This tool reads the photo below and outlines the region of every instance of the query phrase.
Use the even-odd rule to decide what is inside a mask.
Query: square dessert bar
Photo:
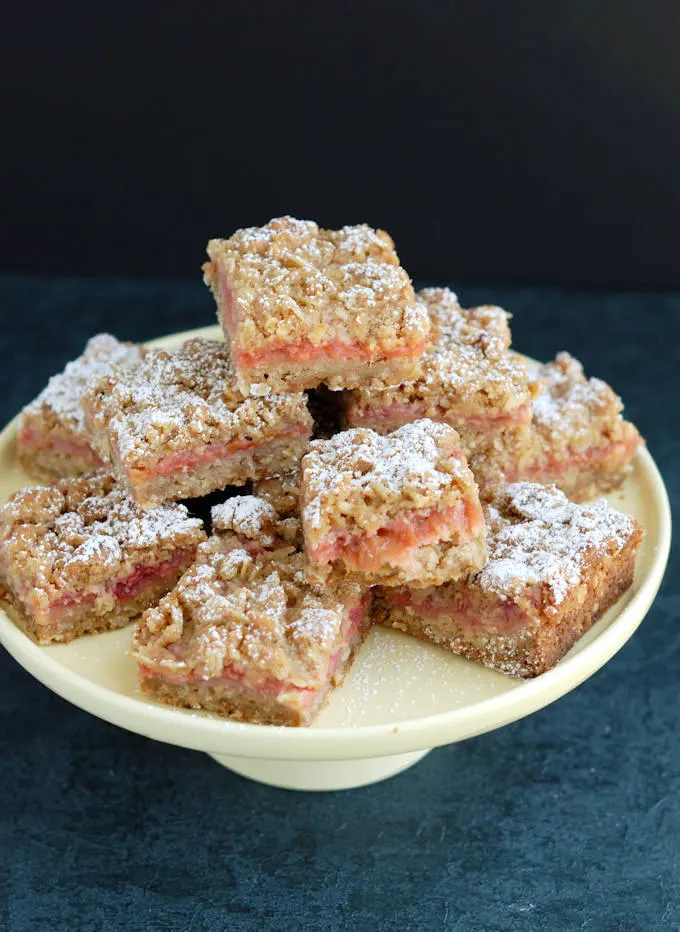
[[[461,448],[457,432],[449,426],[422,419],[384,437],[368,429],[350,429],[326,441],[313,441],[301,467],[301,513],[310,577],[318,580],[348,577],[364,584],[429,586],[439,584],[480,568],[485,558],[485,530],[477,487]]]
[[[17,442],[19,463],[28,474],[39,480],[47,482],[63,477],[81,474],[102,465],[102,459],[91,446],[85,427],[81,399],[89,383],[94,379],[110,374],[115,366],[130,367],[140,363],[144,351],[142,347],[120,342],[110,334],[99,334],[89,340],[81,357],[67,364],[64,371],[52,377],[45,388],[34,401],[24,408],[20,419]]]
[[[202,496],[228,485],[244,485],[247,481],[289,471],[299,462],[311,435],[312,421],[302,394],[246,396],[238,389],[232,372],[228,349],[224,343],[196,339],[186,342],[177,352],[150,351],[140,366],[99,381],[84,400],[87,427],[101,452],[109,455],[115,472],[137,504],[148,508],[165,501]]]
[[[199,548],[197,561],[159,605],[145,613],[133,636],[133,656],[139,665],[140,685],[145,694],[172,705],[212,711],[235,719],[264,724],[298,726],[311,724],[333,687],[339,685],[369,627],[369,593],[347,580],[335,586],[314,587],[305,580],[303,553],[286,551],[258,556],[234,548],[231,538],[215,536]]]
[[[525,359],[509,352],[511,337],[508,321],[510,314],[497,306],[484,306],[467,309],[462,308],[453,292],[444,288],[429,288],[418,293],[416,302],[427,311],[431,321],[431,344],[421,363],[421,375],[415,381],[383,387],[361,387],[348,394],[346,402],[346,421],[350,426],[367,427],[381,433],[387,433],[406,423],[425,418],[450,424],[459,432],[465,454],[470,458],[481,452],[520,451],[527,445],[531,415],[531,384]]]
[[[316,223],[285,217],[272,220],[263,227],[242,229],[228,239],[212,239],[207,248],[210,261],[203,266],[205,280],[216,298],[219,318],[229,342],[239,387],[246,393],[301,391],[324,383],[334,389],[355,387],[376,380],[388,379],[391,383],[415,377],[428,338],[429,322],[423,307],[417,306],[410,278],[401,266],[390,235],[365,225],[347,226],[338,231],[320,229]]]
[[[288,551],[301,550],[303,546],[302,530],[299,515],[294,509],[288,510],[284,499],[278,509],[274,495],[270,498],[254,494],[233,497],[211,508],[211,522],[213,533],[219,535],[223,541],[231,543],[235,549],[243,549],[251,555],[255,555],[287,549]],[[272,484],[277,483],[277,478],[263,481]]]
[[[534,402],[528,454],[520,464],[511,458],[502,469],[504,481],[522,480],[556,484],[574,501],[584,501],[619,487],[631,470],[631,461],[643,442],[635,426],[622,418],[623,403],[606,383],[596,378],[586,379],[581,364],[567,353],[561,352],[555,361],[539,367],[535,373],[542,390]],[[489,460],[487,464],[475,463],[476,475],[481,485],[488,486],[487,475],[498,471],[499,464]]]
[[[482,571],[466,579],[429,589],[383,588],[378,595],[375,620],[441,646],[501,672],[520,677],[535,677],[552,667],[633,582],[636,552],[644,532],[635,520],[610,508],[603,498],[589,505],[572,504],[561,491],[531,483],[519,483],[508,486],[487,510],[488,532],[488,560]]]
[[[146,512],[134,506],[109,474],[97,472],[81,477],[60,480],[50,487],[27,488],[16,492],[0,510],[0,604],[29,636],[41,644],[71,640],[79,635],[116,628],[129,622],[171,589],[194,558],[198,544],[206,539],[201,521],[190,518],[183,505],[165,506]]]

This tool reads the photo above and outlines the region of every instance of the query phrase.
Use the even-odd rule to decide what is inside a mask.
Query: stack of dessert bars
[[[595,496],[623,483],[642,438],[622,416],[621,399],[603,382],[585,377],[580,364],[566,353],[539,367],[512,350],[508,313],[496,306],[465,309],[446,287],[415,292],[387,233],[362,225],[331,231],[286,216],[209,243],[204,278],[214,295],[225,341],[189,340],[174,352],[122,343],[108,335],[97,335],[20,415],[17,458],[25,471],[47,485],[21,489],[0,511],[0,601],[13,620],[41,645],[135,622],[131,650],[143,692],[159,701],[261,724],[309,725],[344,674],[373,623],[387,625],[513,676],[532,677],[548,670],[631,584],[642,528]]]

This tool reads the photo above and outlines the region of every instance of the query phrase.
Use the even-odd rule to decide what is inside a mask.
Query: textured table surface
[[[680,928],[680,767],[678,663],[680,644],[680,561],[675,547],[660,595],[638,633],[600,673],[552,706],[504,729],[433,752],[414,768],[382,784],[343,793],[303,794],[272,789],[235,777],[202,754],[159,744],[114,728],[64,702],[35,681],[0,649],[0,929],[16,932],[51,930],[305,930],[589,930],[605,932]],[[461,288],[462,303],[501,303],[513,312],[514,345],[537,358],[548,358],[567,348],[622,394],[666,480],[674,508],[680,496],[680,294],[565,292],[557,289]],[[0,418],[5,422],[99,329],[137,340],[214,322],[211,299],[200,285],[0,279]]]

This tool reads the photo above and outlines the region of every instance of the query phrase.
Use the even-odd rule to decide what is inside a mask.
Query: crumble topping
[[[298,470],[285,475],[256,481],[253,484],[253,494],[271,504],[280,518],[299,517],[300,513],[300,494],[299,487],[300,475]]]
[[[93,587],[125,572],[131,572],[141,562],[160,562],[177,550],[193,549],[206,538],[201,520],[189,517],[185,506],[172,504],[145,511],[135,506],[111,476],[103,471],[81,477],[62,480],[48,487],[25,488],[16,492],[0,510],[0,557],[6,568],[18,577],[22,585],[50,599],[75,587]]]
[[[261,682],[269,678],[304,688],[315,688],[324,685],[334,649],[342,640],[347,621],[347,610],[360,602],[361,588],[348,582],[338,586],[315,587],[304,581],[304,556],[300,553],[274,555],[263,559],[251,556],[244,550],[225,549],[218,537],[199,547],[196,565],[186,572],[173,592],[163,598],[157,608],[148,609],[133,637],[133,652],[137,660],[166,674],[185,674],[193,671],[206,679],[219,677],[225,668]]]
[[[58,420],[75,433],[81,434],[85,432],[84,418],[81,399],[88,386],[95,380],[112,373],[116,367],[132,368],[142,360],[145,351],[143,347],[119,341],[110,334],[102,333],[91,338],[87,343],[81,357],[68,363],[63,371],[51,377],[43,390],[23,411],[23,417],[41,415],[52,421]]]
[[[307,527],[312,529],[315,537],[339,525],[354,523],[363,528],[378,528],[388,516],[404,510],[448,505],[451,491],[459,498],[462,490],[476,493],[473,477],[460,450],[460,438],[451,426],[421,419],[384,436],[363,428],[344,431],[328,440],[313,441],[302,462],[303,518]]]
[[[509,410],[528,403],[531,398],[527,365],[524,358],[508,352],[511,337],[508,322],[510,315],[501,308],[490,306],[465,309],[459,305],[456,295],[448,289],[432,288],[418,292],[417,303],[426,310],[431,321],[431,346],[421,361],[421,374],[417,381],[379,388],[360,388],[353,391],[351,405],[356,409],[385,408],[395,404],[426,402],[442,408],[470,406],[487,411],[494,408]]]
[[[228,239],[212,239],[207,250],[211,261],[204,266],[205,280],[215,295],[219,306],[233,301],[228,320],[223,320],[230,332],[231,341],[237,350],[248,351],[264,348],[270,343],[306,341],[316,344],[334,340],[357,341],[370,347],[387,347],[428,338],[429,322],[425,309],[417,305],[409,276],[401,266],[391,238],[386,232],[365,225],[347,226],[337,231],[320,229],[315,222],[283,217],[272,220],[264,226],[239,230]]]
[[[85,402],[89,427],[101,446],[114,441],[122,461],[152,461],[191,446],[238,440],[248,443],[265,441],[289,432],[311,432],[312,422],[302,393],[258,397],[246,396],[238,389],[234,378],[228,349],[224,343],[198,339],[187,341],[177,352],[149,351],[142,363],[134,370],[121,371],[96,383],[88,393]]]
[[[516,598],[529,587],[541,586],[549,590],[553,607],[563,602],[571,589],[580,584],[586,561],[605,560],[612,550],[623,547],[639,527],[635,519],[613,510],[603,498],[589,504],[575,504],[556,488],[521,481],[506,487],[494,503],[487,508],[488,536],[488,562],[473,581],[483,589],[506,598]]]
[[[621,416],[623,405],[620,399],[606,383],[596,378],[586,379],[581,363],[566,352],[560,352],[553,362],[541,366],[537,375],[544,388],[534,402],[534,415],[533,426],[540,439],[549,446],[551,452],[567,449],[576,451],[597,445],[604,439],[620,439],[633,428]]]

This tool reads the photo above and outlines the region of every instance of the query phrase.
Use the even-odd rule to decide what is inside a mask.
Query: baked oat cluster
[[[635,427],[623,419],[619,396],[565,352],[541,367],[512,349],[509,313],[493,305],[465,309],[447,287],[415,291],[388,234],[361,224],[328,231],[311,222],[285,217],[209,242],[204,277],[215,297],[225,340],[192,339],[171,351],[122,343],[107,334],[97,335],[20,415],[18,461],[29,474],[52,485],[22,489],[0,509],[0,602],[20,627],[41,645],[135,623],[130,661],[137,664],[141,691],[157,701],[260,724],[309,725],[342,679],[373,623],[385,624],[508,674],[528,678],[548,671],[632,583],[642,528],[595,496],[620,487],[642,442]]]

